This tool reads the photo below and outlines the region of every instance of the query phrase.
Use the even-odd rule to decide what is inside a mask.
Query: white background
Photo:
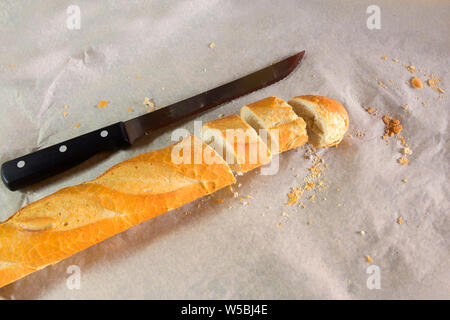
[[[303,49],[308,52],[301,67],[286,80],[225,105],[200,117],[204,121],[238,112],[241,106],[270,95],[286,99],[303,94],[317,94],[331,97],[343,103],[350,115],[350,130],[341,145],[321,152],[329,167],[324,174],[330,187],[313,202],[304,199],[307,209],[284,206],[290,187],[302,185],[311,163],[303,157],[304,150],[287,152],[280,157],[280,170],[276,176],[261,176],[257,170],[239,179],[239,194],[253,196],[246,207],[228,191],[219,191],[212,199],[184,207],[144,223],[53,266],[35,273],[0,290],[0,296],[7,298],[158,298],[282,299],[297,298],[450,298],[449,251],[450,241],[448,120],[450,9],[448,1],[206,1],[1,1],[0,9],[0,163],[120,120],[125,120],[145,112],[143,97],[153,98],[157,106],[164,106],[240,77]],[[22,206],[64,187],[92,179],[113,165],[140,153],[171,145],[170,132],[177,127],[193,128],[190,122],[171,127],[140,141],[130,149],[96,157],[76,169],[23,191],[12,192],[0,185],[0,220],[6,219]],[[408,143],[413,151],[408,167],[398,165],[400,144],[393,139],[389,146],[380,138],[383,134],[382,114],[388,114],[401,120]],[[434,73],[442,79],[443,97],[426,85],[420,91],[405,84],[412,76],[402,63]],[[367,254],[381,270],[381,290],[369,290],[366,285]],[[78,264],[82,273],[81,290],[70,290],[66,287],[67,267]],[[368,30],[366,8],[374,3],[381,8],[381,30]],[[78,5],[81,10],[81,30],[69,30],[66,26],[68,5]],[[376,117],[369,115],[362,106],[373,106],[380,112]],[[100,100],[111,101],[106,109],[95,108]],[[365,132],[365,137],[355,137],[356,132]],[[386,83],[387,89],[378,85],[377,80]],[[406,111],[399,107],[408,103],[410,108]],[[406,223],[396,224],[400,215]],[[223,204],[216,203],[213,199],[225,199]],[[426,108],[420,103],[430,99]]]

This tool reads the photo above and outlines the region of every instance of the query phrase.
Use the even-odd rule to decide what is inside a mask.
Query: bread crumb
[[[143,104],[146,106],[153,108],[155,106],[154,102],[147,97],[145,97],[144,100]]]
[[[418,77],[415,77],[411,79],[411,83],[414,88],[423,88],[423,85],[421,81]]]
[[[403,221],[404,222],[402,217],[400,217],[397,219],[397,223],[401,225],[402,223],[403,225]]]
[[[251,195],[247,195],[246,198],[250,199],[254,199],[253,198]]]
[[[214,47],[215,49],[215,45],[216,46],[214,42],[212,42],[209,44],[209,48],[213,49]]]
[[[394,135],[394,134],[398,134],[402,131],[403,127],[400,123],[400,121],[396,119],[394,119],[387,115],[383,115],[382,119],[385,125],[385,132],[383,136],[383,140],[387,140],[387,137],[390,137]]]
[[[291,205],[295,204],[299,200],[302,195],[304,191],[300,185],[299,187],[295,187],[291,188],[291,190],[287,195],[289,199],[289,201],[284,205]]]
[[[407,165],[409,164],[409,160],[408,159],[404,157],[401,157],[397,159],[398,163],[402,165]]]
[[[314,200],[315,199],[315,195],[311,195],[309,198],[309,200]]]
[[[62,114],[64,118],[67,117],[68,113],[67,112],[63,112]]]
[[[386,56],[382,56],[381,59],[383,60],[387,60],[387,57]]]
[[[97,106],[99,108],[104,108],[108,105],[109,101],[101,100],[100,101]]]
[[[316,75],[314,74],[311,76],[314,78],[316,78]]]
[[[373,258],[372,258],[368,255],[364,256],[366,257],[367,262],[372,263],[374,262]]]
[[[361,235],[365,235],[366,234],[364,230],[361,230],[360,233]]]
[[[408,71],[412,73],[414,73],[416,71],[416,67],[412,65],[408,66],[407,67]]]
[[[409,105],[407,104],[404,105],[400,107],[403,108],[405,110],[407,110],[409,107]]]
[[[225,201],[221,199],[217,199],[215,200],[217,204],[218,202],[219,204],[224,202]]]
[[[279,222],[279,226],[282,226],[284,224],[281,222]]]
[[[408,147],[406,147],[402,149],[402,154],[405,155],[411,155],[413,153],[411,149]]]
[[[289,216],[287,213],[283,212],[282,211],[282,216],[286,217],[290,217]]]
[[[404,183],[407,183],[408,181],[408,179],[402,179],[403,184]]]
[[[131,112],[135,111],[130,107],[128,107],[128,111]]]
[[[407,147],[408,147],[408,143],[407,145],[406,140],[403,136],[398,135],[397,138],[397,139],[401,141],[402,146]]]
[[[310,221],[306,224],[308,225],[312,225],[312,221]]]
[[[68,109],[70,107],[68,105],[64,105],[63,107],[64,109]]]
[[[315,184],[311,182],[307,182],[304,187],[304,189],[309,190],[307,191],[311,191],[315,186]]]
[[[444,94],[445,92],[445,90],[441,88],[438,87],[437,90],[438,92]]]
[[[137,77],[136,75],[137,79],[141,79],[141,75],[137,75]]]
[[[376,109],[373,107],[369,107],[365,109],[367,113],[370,113],[368,114],[374,115],[376,113]]]
[[[76,128],[80,127],[81,124],[79,123],[77,123],[73,126]]]
[[[397,59],[392,59],[392,61],[398,63],[400,61]]]

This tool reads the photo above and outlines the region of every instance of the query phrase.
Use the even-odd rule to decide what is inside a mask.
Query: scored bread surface
[[[229,167],[217,153],[191,134],[176,144],[163,149],[139,155],[116,165],[94,180],[78,185],[62,189],[21,209],[6,221],[0,224],[0,287],[12,282],[28,274],[55,263],[99,242],[153,217],[181,206],[187,203],[234,183],[235,179]],[[186,154],[190,152],[191,163],[173,163],[172,153]],[[195,163],[194,158],[207,152],[214,161],[210,163]]]

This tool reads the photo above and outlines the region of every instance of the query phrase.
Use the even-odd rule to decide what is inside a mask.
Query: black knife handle
[[[68,169],[77,165],[102,151],[112,150],[122,148],[130,145],[123,121],[85,134],[71,139],[6,162],[1,165],[1,176],[3,181],[8,188],[13,191],[27,186]]]

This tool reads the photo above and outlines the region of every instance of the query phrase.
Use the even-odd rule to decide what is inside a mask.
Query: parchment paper
[[[304,158],[305,148],[280,155],[280,170],[275,176],[261,176],[258,170],[239,178],[240,187],[235,186],[243,202],[226,190],[144,223],[0,290],[0,296],[7,299],[83,299],[126,298],[312,299],[450,298],[449,249],[449,159],[448,120],[450,10],[449,1],[377,1],[381,15],[381,29],[368,30],[366,9],[373,1],[203,1],[1,1],[0,6],[0,162],[5,161],[109,124],[148,112],[143,105],[144,97],[152,99],[159,108],[240,77],[303,49],[308,52],[301,68],[284,81],[229,103],[197,118],[205,122],[223,115],[238,113],[241,106],[270,95],[286,99],[303,94],[318,94],[340,100],[348,110],[351,124],[347,135],[339,147],[319,151],[328,167],[322,174],[328,187],[319,193],[306,192],[301,200],[307,208],[284,205],[291,187],[302,186],[313,162]],[[21,207],[61,188],[92,179],[113,165],[138,154],[170,145],[172,130],[181,127],[193,130],[193,120],[161,131],[140,141],[130,149],[98,156],[75,169],[22,191],[12,192],[0,185],[0,219],[4,220]],[[385,130],[381,118],[384,113],[400,120],[404,128],[402,134],[413,152],[408,167],[397,163],[402,146],[394,136],[388,145],[381,138]],[[81,11],[81,30],[66,28],[67,7],[77,4]],[[67,269],[74,264],[81,269],[81,289],[69,289]],[[367,268],[373,265],[379,267],[380,289],[369,289]],[[433,73],[442,80],[439,86],[448,93],[439,93],[427,85],[425,74]],[[416,74],[425,86],[416,90],[406,83]],[[96,107],[100,100],[110,101],[104,110]],[[422,70],[412,74],[406,68],[407,64]],[[371,105],[377,111],[375,116],[365,111]],[[408,111],[400,107],[409,104]]]

